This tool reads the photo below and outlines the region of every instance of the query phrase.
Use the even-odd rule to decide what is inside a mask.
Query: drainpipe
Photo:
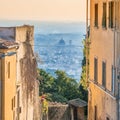
[[[88,0],[86,0],[86,81],[88,84]]]
[[[117,73],[118,74],[116,70],[117,70],[116,67],[117,63],[116,65],[117,62],[116,60],[117,54],[117,50],[116,46],[117,48],[116,44],[116,40],[118,39],[118,36],[117,39],[116,38],[116,32],[117,28],[116,24],[117,25],[116,21],[117,17],[117,11],[119,14],[118,10],[120,9],[117,9],[117,5],[116,1],[117,1],[119,0],[114,0],[114,5],[115,3],[114,7],[115,5],[114,10],[114,16],[115,14],[114,20],[115,24],[114,25],[114,46],[113,44],[114,50],[114,56],[113,54],[114,58],[113,60],[114,68],[114,74],[115,72],[118,77]],[[116,96],[117,95],[116,99],[117,105],[117,120],[119,120],[120,117],[119,112],[120,108],[119,101],[119,84],[117,80],[119,79],[115,76],[114,83],[114,89],[115,89],[117,84],[117,89],[115,90],[114,91],[114,95]],[[117,92],[115,91],[117,90]],[[118,22],[118,21],[117,20],[117,22]],[[118,35],[118,32],[117,34]]]
[[[86,43],[85,41],[86,47],[86,80],[87,86],[89,86],[88,83],[89,85],[88,80],[88,73],[89,75],[88,68],[89,70],[88,65],[88,60],[89,62],[88,57],[88,51],[89,47],[88,38],[88,0],[86,0]],[[88,120],[89,118],[89,105],[88,107]],[[90,96],[90,92],[88,87],[88,93]]]

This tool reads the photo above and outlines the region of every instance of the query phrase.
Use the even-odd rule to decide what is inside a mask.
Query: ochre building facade
[[[90,50],[89,59],[89,86],[88,91],[89,89],[88,109],[88,120],[120,120],[120,104],[119,106],[120,98],[120,1],[118,0],[90,0],[90,41],[89,52]]]

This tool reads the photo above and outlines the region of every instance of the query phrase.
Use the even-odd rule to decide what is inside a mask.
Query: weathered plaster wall
[[[16,27],[16,40],[20,45],[17,56],[17,70],[18,68],[17,75],[18,85],[20,82],[21,88],[21,98],[22,96],[21,105],[22,107],[21,120],[39,120],[39,103],[38,82],[36,80],[37,75],[36,70],[36,60],[34,56],[33,49],[33,41],[34,43],[33,34],[34,28],[31,26],[24,26],[20,27]]]
[[[111,93],[112,95],[112,65],[114,65],[114,33],[113,29],[110,29],[109,26],[108,22],[109,18],[108,9],[108,1],[111,1],[109,0],[91,0],[90,7],[90,20],[91,18],[90,25],[90,32],[91,30],[90,38],[91,42],[90,47],[90,56],[89,75],[90,83],[89,87],[89,91],[88,112],[88,120],[93,120],[95,117],[95,108],[93,107],[97,106],[97,120],[106,120],[107,115],[111,120],[117,120],[117,100],[113,96],[108,93]],[[105,28],[102,27],[102,22],[103,6],[103,2],[107,2],[107,27]],[[102,62],[105,61],[106,63],[106,86],[105,89],[102,85]],[[94,58],[97,58],[98,60],[98,82],[94,84]],[[98,27],[95,27],[94,23],[95,21],[95,11],[94,11],[96,2],[97,4],[98,2]]]
[[[85,114],[84,108],[78,108],[77,110],[78,116],[78,120],[85,120],[85,117],[84,112]]]

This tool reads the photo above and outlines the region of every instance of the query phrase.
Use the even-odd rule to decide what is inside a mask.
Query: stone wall
[[[44,116],[43,119],[44,120],[70,120],[70,110],[68,105],[49,105],[48,110],[48,115]]]

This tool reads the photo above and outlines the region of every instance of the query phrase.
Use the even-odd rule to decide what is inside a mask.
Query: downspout
[[[120,120],[120,95],[119,97],[120,93],[120,84],[117,80],[117,84],[118,96],[118,104],[117,102],[118,109],[117,114],[118,112],[118,120]],[[117,30],[119,31],[120,30],[120,26],[119,22],[120,22],[119,16],[120,12],[120,6],[119,8],[120,2],[120,0],[116,0],[119,2],[115,5],[118,5],[117,10],[118,10],[118,14],[116,14],[116,17],[118,17],[118,22],[117,25],[118,23]],[[120,32],[118,32],[117,33],[117,42],[119,41],[120,37]],[[117,55],[118,53],[117,57],[119,54],[118,50],[117,48]],[[119,48],[119,46],[116,47]],[[117,70],[116,71],[117,73]],[[117,43],[117,44],[118,44],[118,43]],[[120,44],[119,44],[119,45],[120,45]]]
[[[114,50],[114,54],[113,52],[114,56],[113,54],[114,59],[113,60],[114,72],[115,76],[114,81],[114,95],[116,96],[117,108],[116,107],[117,111],[117,120],[119,120],[120,117],[119,112],[120,106],[119,108],[119,83],[117,81],[117,75],[116,77],[117,73],[116,68],[116,63],[117,51],[116,46],[117,48],[116,43],[116,32],[117,28],[116,30],[117,26],[116,28],[116,22],[117,16],[116,12],[118,12],[116,1],[117,0],[114,0],[114,5],[115,3],[114,7],[115,5],[114,10],[114,16],[115,14],[114,20],[115,24],[114,25],[114,46],[113,44]],[[116,92],[116,88],[115,90],[116,86],[117,84],[117,90],[118,92]],[[118,35],[118,34],[117,33],[117,35]],[[118,37],[117,36],[117,38],[118,38]],[[116,74],[115,75],[115,73],[116,73]]]
[[[86,0],[86,81],[88,85],[88,0]]]
[[[113,50],[113,58],[114,56],[113,60],[114,72],[115,74],[116,66],[116,61],[115,63],[116,59],[115,56],[116,58],[115,51],[115,46],[116,48],[115,42],[115,38],[116,24],[116,2],[115,1],[117,0],[114,0],[114,5],[115,3],[114,7],[115,5],[114,10],[114,16],[115,14],[114,19],[114,36],[113,40],[114,38],[113,44],[113,48],[114,52]],[[114,79],[114,89],[115,89],[116,83],[116,79]],[[114,92],[114,96],[116,94],[115,90],[112,92]],[[115,78],[116,78],[116,77],[115,76]]]
[[[89,70],[88,65],[88,60],[89,62],[88,57],[88,51],[89,47],[88,40],[88,0],[86,0],[86,41],[85,39],[86,43],[85,41],[86,47],[86,81],[88,89],[88,94],[90,95],[89,85],[88,80],[88,73],[89,75],[88,68]],[[89,105],[88,107],[88,120],[89,118]],[[88,99],[89,99],[89,98],[88,97]]]

